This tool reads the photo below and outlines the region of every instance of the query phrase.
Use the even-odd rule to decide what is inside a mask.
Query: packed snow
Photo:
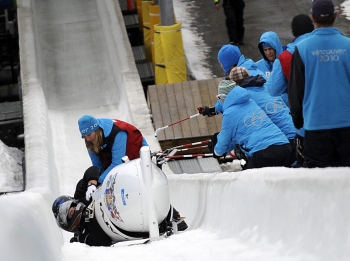
[[[69,13],[63,12],[65,17],[52,18],[47,27],[40,15],[46,12],[52,16],[53,9],[48,10],[46,4],[54,5],[55,1],[40,0],[32,1],[36,8],[36,21],[31,20],[31,0],[18,1],[20,17],[24,18],[20,25],[22,40],[22,57],[28,57],[22,64],[26,152],[26,191],[0,195],[2,233],[0,237],[1,260],[60,260],[67,261],[124,260],[162,261],[195,260],[231,260],[294,261],[347,260],[350,255],[350,212],[348,204],[350,197],[350,168],[304,169],[272,168],[237,171],[239,163],[235,162],[222,165],[223,173],[204,173],[175,175],[165,166],[164,170],[168,176],[172,204],[186,217],[190,229],[177,235],[145,245],[102,247],[92,247],[77,243],[68,243],[72,234],[63,231],[58,228],[51,212],[51,203],[60,194],[73,194],[76,182],[80,179],[85,169],[91,165],[77,127],[77,119],[83,114],[89,113],[97,117],[118,117],[124,120],[133,121],[140,127],[152,150],[159,150],[145,100],[137,98],[143,92],[139,82],[132,77],[136,69],[128,62],[120,73],[128,85],[128,91],[116,90],[122,98],[117,104],[109,103],[102,106],[86,105],[90,100],[84,96],[83,103],[77,98],[76,104],[65,104],[59,93],[49,93],[50,80],[42,76],[47,68],[45,57],[53,58],[60,45],[55,46],[56,50],[42,48],[41,41],[54,30],[59,21],[66,23],[62,35],[70,33],[70,26],[79,26],[84,19],[69,23]],[[21,190],[23,186],[22,171],[23,152],[15,148],[9,148],[0,141],[0,192]],[[96,1],[99,14],[89,13],[93,20],[99,16],[117,20],[121,17],[112,13],[113,1]],[[189,27],[182,32],[186,49],[208,48],[200,41],[191,41],[195,36]],[[204,52],[189,57],[195,73],[202,71],[210,75],[206,68],[201,68]],[[69,57],[63,57],[56,66],[64,79]],[[113,37],[118,38],[118,28],[102,45],[112,53]],[[175,9],[178,14],[178,20],[187,15],[186,8],[182,9],[180,1],[174,1]],[[123,39],[119,44],[119,56],[129,52]],[[75,82],[82,92],[88,92],[89,82],[85,80],[84,85]],[[80,5],[75,1],[67,0],[59,6]],[[87,1],[88,12],[94,12],[94,1]],[[78,17],[80,10],[73,7],[68,9]],[[89,21],[89,30],[96,30],[94,21]],[[90,60],[83,60],[80,64],[82,71]],[[344,9],[348,10],[350,1],[344,1]],[[118,60],[110,70],[116,72]],[[34,47],[34,34],[39,44]],[[106,21],[101,21],[104,30],[107,25]],[[116,94],[107,88],[109,95]]]

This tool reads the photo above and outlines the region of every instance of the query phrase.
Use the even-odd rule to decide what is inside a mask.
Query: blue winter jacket
[[[99,157],[94,153],[89,151],[89,155],[91,159],[92,165],[98,167],[101,174],[98,181],[99,183],[103,183],[104,179],[113,168],[120,164],[124,162],[120,159],[126,155],[127,132],[122,130],[117,133],[111,150],[112,156],[111,165],[105,170],[101,173],[103,165]],[[98,118],[97,121],[98,124],[103,131],[105,137],[107,138],[110,134],[114,123],[113,123],[112,119],[106,118]],[[143,138],[142,142],[142,146],[148,146],[147,141]],[[105,144],[101,147],[106,147],[107,144]]]
[[[242,67],[246,68],[251,76],[262,75],[263,75],[265,79],[266,79],[263,73],[257,67],[255,63],[252,59],[247,59],[243,56],[245,55],[241,55],[238,62],[237,67]],[[223,107],[222,102],[221,100],[217,100],[219,101],[214,105],[215,109],[218,114],[222,114],[223,112]]]
[[[272,145],[276,145],[289,144],[289,141],[276,125],[272,123],[268,117],[254,101],[250,99],[248,91],[236,85],[228,94],[224,102],[224,111],[222,121],[222,128],[218,136],[218,141],[214,148],[215,153],[218,155],[222,155],[234,149],[235,144],[239,144],[249,158],[256,152],[264,149]]]
[[[270,76],[265,84],[265,85],[271,96],[280,96],[286,93],[288,88],[288,83],[287,79],[283,73],[281,64],[279,59],[277,57],[273,64],[273,69],[271,72]],[[309,32],[298,37],[292,42],[287,45],[287,47],[286,51],[290,52],[293,55],[294,51],[296,44],[300,42],[306,38],[311,34]]]
[[[266,114],[272,121],[286,136],[289,140],[293,140],[296,133],[296,129],[293,123],[289,108],[279,96],[273,97],[269,94],[264,84],[265,83],[265,79],[259,75],[257,76],[251,76],[244,79],[240,85],[242,87],[246,89],[250,95],[250,98],[256,102],[261,109],[263,109]]]
[[[262,56],[262,59],[256,62],[256,64],[259,70],[263,72],[266,77],[269,78],[271,72],[273,67],[273,65],[274,61],[270,62],[265,55],[263,48],[263,43],[266,43],[276,51],[276,57],[277,57],[283,52],[283,48],[279,38],[277,34],[275,32],[269,31],[270,32],[266,32],[261,36],[260,41],[258,45],[258,48]]]
[[[273,65],[273,69],[271,72],[270,76],[265,84],[265,85],[271,96],[280,96],[289,107],[289,103],[287,91],[288,87],[288,83],[287,79],[283,73],[281,64],[279,59],[278,58],[274,61]],[[307,33],[298,37],[292,42],[287,45],[287,47],[286,51],[291,52],[289,53],[293,54],[295,49],[296,44],[297,44],[311,35],[311,33]],[[305,136],[305,128],[295,130],[297,134],[303,137]]]
[[[292,61],[288,94],[293,122],[297,128],[303,126],[307,130],[322,130],[346,127],[350,126],[350,39],[342,34],[337,28],[333,27],[317,28],[312,32],[310,36],[296,45]]]

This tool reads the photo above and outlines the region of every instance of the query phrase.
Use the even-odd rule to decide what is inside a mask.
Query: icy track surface
[[[18,0],[18,15],[20,36],[21,75],[23,86],[23,100],[25,128],[27,179],[27,188],[25,192],[0,196],[2,232],[0,238],[0,251],[2,260],[85,260],[202,260],[316,260],[348,260],[350,253],[349,220],[350,168],[308,169],[269,168],[237,172],[227,172],[210,174],[174,175],[167,168],[172,203],[186,219],[190,227],[188,231],[151,244],[126,247],[96,248],[69,242],[70,235],[59,230],[50,211],[53,199],[62,194],[72,194],[78,181],[90,162],[77,127],[77,119],[84,114],[91,114],[97,117],[114,117],[131,122],[141,129],[153,151],[160,149],[154,135],[149,113],[126,33],[118,2],[111,0]]]

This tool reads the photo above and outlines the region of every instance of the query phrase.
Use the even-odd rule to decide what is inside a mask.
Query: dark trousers
[[[297,160],[296,154],[297,156],[296,148],[296,144],[294,139],[290,140],[289,140],[292,150],[291,155],[290,153],[290,157],[288,161],[288,166],[291,167]]]
[[[310,167],[308,168],[319,167],[350,166],[350,127],[345,127],[347,128],[342,128],[326,130],[309,131],[305,131],[304,146],[303,152],[304,158],[304,167]]]
[[[267,148],[254,153],[252,157],[248,159],[247,165],[247,169],[257,168],[268,167],[272,167],[281,166],[290,167],[290,165],[288,166],[289,161],[292,150],[291,146],[288,142],[288,144],[280,145],[272,145]]]
[[[303,151],[304,137],[300,136],[301,135],[296,134],[295,139],[294,137],[295,152],[297,164],[293,167],[303,167],[304,158],[303,153]]]
[[[234,0],[232,1],[226,0],[223,5],[224,13],[226,17],[226,25],[230,42],[237,43],[239,43],[243,41],[245,29],[244,26],[244,20],[243,16],[245,4],[243,0]]]

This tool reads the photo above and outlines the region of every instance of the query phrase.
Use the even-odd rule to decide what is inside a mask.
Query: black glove
[[[217,113],[215,109],[215,107],[202,106],[198,107],[197,108],[198,112],[204,116],[212,117],[213,116],[217,115]]]
[[[80,232],[79,231],[74,233],[74,238],[73,236],[70,240],[70,243],[76,242],[80,242],[79,241]]]
[[[234,151],[235,157],[239,160],[244,159],[246,162],[247,160],[245,153],[242,150],[239,144],[236,144]]]
[[[214,154],[214,148],[217,142],[217,137],[219,133],[220,132],[215,133],[211,138],[211,140],[208,144],[208,148],[210,151],[211,152]]]
[[[216,152],[213,152],[213,158],[216,158],[217,159],[222,157],[223,155],[225,158],[226,154],[219,156],[214,153]]]
[[[219,133],[218,131],[217,133],[216,133],[212,136],[211,140],[208,144],[208,148],[213,155],[214,158],[219,158],[223,156],[221,154],[220,156],[215,154],[214,150],[215,146],[216,145],[218,140],[217,141],[217,137]]]

